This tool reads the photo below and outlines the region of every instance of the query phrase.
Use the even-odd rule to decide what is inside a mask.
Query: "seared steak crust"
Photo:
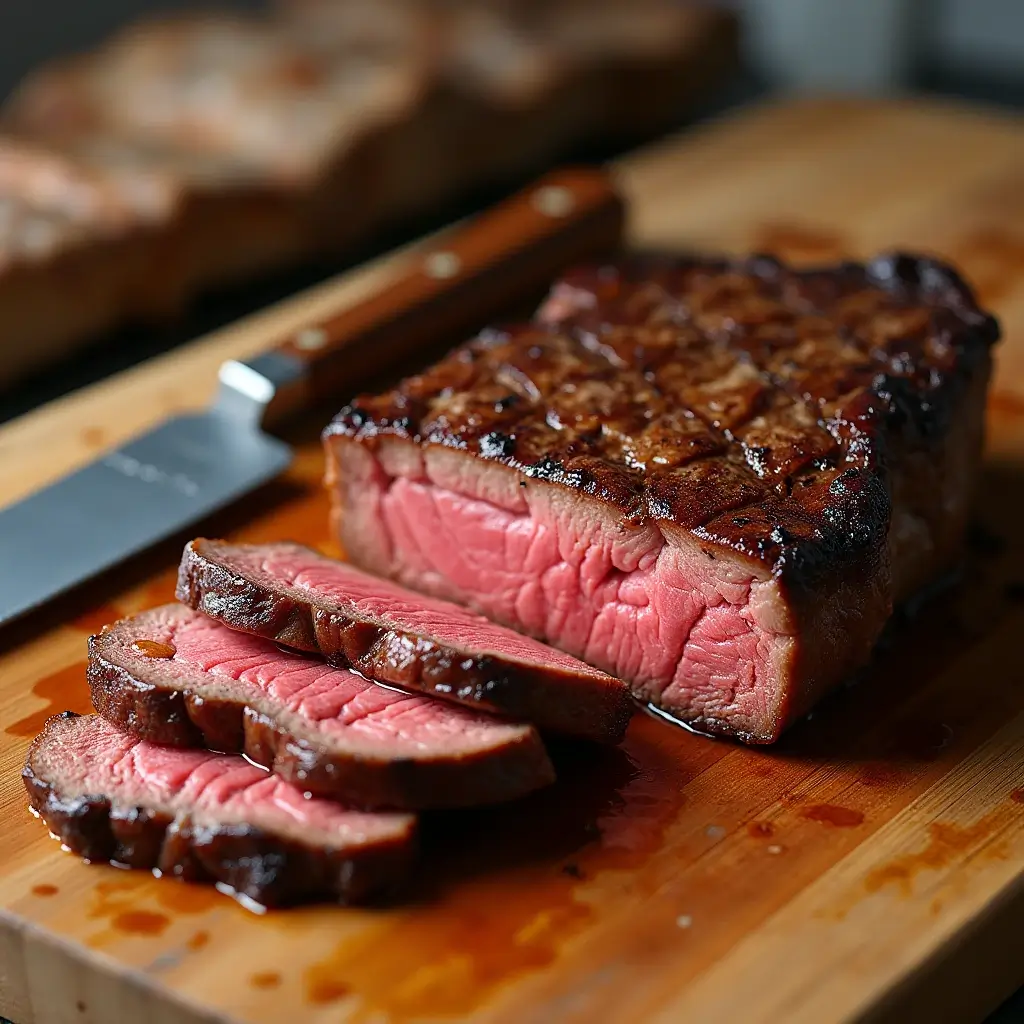
[[[360,396],[341,412],[324,435],[335,528],[352,561],[415,588],[455,601],[553,644],[629,681],[640,700],[696,727],[765,743],[865,661],[893,608],[949,569],[958,557],[982,445],[984,400],[998,328],[953,269],[931,259],[899,254],[816,269],[794,270],[767,256],[736,260],[651,256],[570,271],[555,287],[533,322],[485,331],[427,371],[378,396]]]
[[[452,644],[419,629],[369,614],[355,603],[292,585],[286,578],[262,572],[258,567],[265,556],[314,562],[328,571],[366,575],[295,544],[235,545],[199,538],[185,546],[175,594],[180,602],[232,627],[282,643],[297,650],[321,653],[329,663],[358,671],[368,678],[528,723],[542,729],[611,743],[622,739],[634,706],[628,689],[619,681],[580,663],[569,669],[559,664],[542,664],[504,656],[499,649],[468,648]]]
[[[325,433],[366,440],[385,434],[465,450],[534,478],[561,484],[615,505],[629,521],[653,520],[690,530],[699,539],[761,562],[789,585],[811,584],[845,560],[881,562],[893,503],[885,478],[894,442],[924,443],[943,434],[957,400],[999,336],[997,321],[979,309],[970,290],[953,269],[934,260],[897,254],[815,270],[794,270],[767,256],[736,261],[651,257],[574,270],[558,283],[534,323],[485,331],[424,373],[379,396],[361,396],[341,412]]]
[[[59,773],[50,766],[47,748],[59,734],[73,729],[75,721],[83,717],[69,711],[49,719],[42,733],[31,744],[22,774],[32,808],[45,822],[51,833],[67,848],[90,862],[109,862],[142,869],[157,869],[164,875],[191,882],[218,883],[264,906],[273,907],[326,899],[353,904],[385,894],[401,883],[412,865],[414,819],[410,818],[404,832],[349,848],[299,840],[238,822],[193,821],[188,815],[173,814],[145,805],[124,806],[109,794],[68,792]]]
[[[321,729],[325,698],[331,696],[321,675],[298,707],[311,703],[307,715],[296,712],[284,699],[239,680],[206,672],[196,664],[183,665],[137,653],[135,642],[165,644],[173,652],[177,627],[187,627],[197,614],[179,606],[169,606],[121,621],[90,638],[87,676],[95,709],[110,722],[138,739],[166,746],[241,753],[307,792],[357,806],[414,809],[463,807],[515,799],[554,781],[554,772],[538,733],[529,726],[493,721],[495,738],[485,745],[476,740],[462,745],[449,735],[443,752],[426,727],[413,741],[405,741],[403,719],[393,717],[398,701],[382,709],[376,728],[393,739],[371,743],[356,730],[352,739],[342,730]],[[265,674],[285,677],[303,669],[301,657],[276,652],[277,663],[260,662],[247,650],[245,656]],[[467,730],[486,728],[477,717],[442,704],[444,714],[464,715]],[[338,713],[343,723],[358,716],[355,699]],[[408,698],[407,705],[424,704],[424,697]],[[205,658],[217,656],[213,644]]]

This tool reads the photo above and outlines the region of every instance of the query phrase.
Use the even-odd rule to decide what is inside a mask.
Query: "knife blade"
[[[219,393],[208,411],[174,417],[25,499],[0,510],[0,625],[10,622],[235,501],[285,471],[293,457],[290,448],[266,429],[327,396],[343,400],[367,376],[394,367],[438,340],[457,341],[506,307],[532,299],[569,263],[601,256],[621,243],[623,205],[607,176],[599,170],[572,169],[554,172],[518,194],[453,229],[407,271],[356,306],[300,329],[252,361],[227,360],[219,370]]]

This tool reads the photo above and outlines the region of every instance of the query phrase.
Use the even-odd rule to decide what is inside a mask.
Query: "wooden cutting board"
[[[20,1024],[60,1022],[331,1021],[713,1021],[952,1020],[978,1018],[1024,980],[1017,939],[1024,924],[1024,673],[1017,645],[1024,636],[1024,539],[1012,523],[1024,500],[1024,123],[1006,117],[931,103],[802,102],[758,109],[634,156],[618,167],[633,209],[632,237],[637,244],[773,250],[795,259],[816,261],[898,245],[933,250],[960,262],[1006,328],[992,397],[990,453],[962,584],[895,628],[861,683],[832,698],[773,749],[749,749],[693,736],[638,716],[621,751],[573,753],[558,786],[515,807],[434,819],[428,826],[417,902],[386,910],[306,909],[257,917],[215,892],[81,863],[62,853],[28,815],[18,774],[28,738],[51,712],[88,706],[82,670],[86,636],[116,615],[170,598],[177,550],[168,546],[0,639],[0,1011]],[[0,430],[0,503],[14,499],[167,414],[206,402],[221,358],[248,355],[342,297],[352,300],[415,253],[406,252],[25,417]],[[203,529],[255,541],[292,537],[329,548],[315,429],[326,413],[295,432],[302,452],[288,478]]]

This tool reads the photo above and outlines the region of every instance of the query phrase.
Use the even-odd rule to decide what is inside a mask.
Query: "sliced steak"
[[[52,718],[30,746],[23,775],[33,809],[67,848],[88,860],[120,863],[192,881],[222,884],[267,907],[319,899],[359,902],[391,888],[403,878],[412,858],[415,818],[403,813],[362,813],[329,800],[307,799],[299,789],[236,756],[161,747],[129,737],[99,716],[80,716],[68,711]]]
[[[958,555],[982,441],[984,400],[997,327],[953,270],[931,260],[902,255],[799,272],[764,256],[734,261],[651,257],[574,271],[557,284],[535,322],[482,333],[429,370],[382,395],[359,397],[324,432],[336,530],[352,561],[377,574],[476,611],[546,641],[630,682],[638,697],[666,715],[704,729],[768,743],[825,692],[865,663],[892,607],[951,567]]]
[[[185,546],[176,593],[180,601],[235,629],[247,631],[303,651],[320,651],[332,664],[353,668],[370,678],[534,724],[543,729],[610,742],[621,739],[633,708],[629,690],[622,682],[567,655],[452,604],[426,598],[296,544],[241,545],[198,539]]]
[[[90,639],[88,677],[94,706],[109,721],[140,739],[173,747],[202,747],[244,754],[306,791],[360,806],[416,809],[460,807],[511,800],[554,781],[554,772],[538,733],[532,726],[507,722],[465,708],[377,685],[346,669],[333,668],[316,659],[282,650],[271,641],[233,630],[190,609],[172,604],[121,621]]]

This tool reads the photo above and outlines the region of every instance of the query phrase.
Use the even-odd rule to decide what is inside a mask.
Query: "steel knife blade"
[[[556,172],[439,238],[439,244],[379,291],[353,307],[302,329],[250,362],[229,360],[220,367],[218,396],[208,411],[175,417],[21,501],[0,510],[0,626],[11,621],[222,508],[283,472],[291,462],[291,449],[265,429],[275,420],[329,395],[343,401],[366,376],[399,364],[440,339],[456,342],[508,306],[538,297],[556,274],[571,262],[599,257],[619,246],[624,208],[607,175],[600,170],[572,169]]]

